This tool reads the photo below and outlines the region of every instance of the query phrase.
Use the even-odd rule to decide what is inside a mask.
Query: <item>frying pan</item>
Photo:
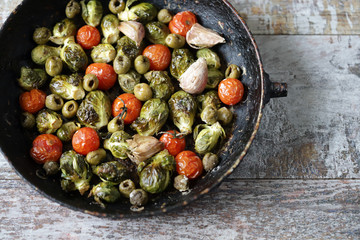
[[[43,180],[36,176],[36,170],[42,168],[29,157],[32,139],[22,130],[19,119],[21,112],[18,102],[18,97],[21,92],[16,80],[19,76],[21,66],[30,64],[30,53],[36,44],[31,40],[33,31],[36,27],[43,26],[51,28],[57,22],[65,18],[64,10],[68,0],[24,0],[10,16],[2,27],[0,34],[0,90],[0,111],[3,115],[0,119],[0,147],[4,155],[20,176],[32,186],[48,198],[72,209],[99,216],[114,218],[148,216],[169,211],[187,204],[208,192],[215,187],[236,168],[247,152],[258,130],[263,108],[270,98],[286,96],[287,92],[285,84],[271,82],[268,75],[264,72],[258,49],[254,39],[244,21],[227,0],[198,1],[192,0],[159,0],[147,1],[160,8],[166,8],[174,12],[189,10],[196,14],[201,24],[216,31],[226,38],[227,43],[216,46],[214,51],[218,52],[224,63],[234,63],[241,67],[243,71],[242,81],[246,89],[246,99],[232,108],[236,114],[232,128],[227,131],[227,141],[219,152],[220,163],[215,169],[193,183],[190,192],[186,194],[170,190],[156,197],[140,212],[134,212],[130,210],[130,204],[125,201],[115,204],[108,204],[104,210],[98,204],[93,204],[93,200],[74,193],[69,194],[62,191],[58,179]],[[107,9],[107,1],[103,0],[103,7]]]

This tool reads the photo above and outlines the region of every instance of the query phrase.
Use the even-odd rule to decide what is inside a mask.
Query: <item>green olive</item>
[[[36,122],[35,117],[34,115],[28,112],[23,112],[21,116],[21,125],[25,128],[30,129],[34,127]]]
[[[109,5],[108,4],[109,9],[113,14],[117,14],[121,12],[125,9],[125,1],[123,0],[110,0]]]
[[[124,129],[124,123],[122,119],[119,117],[121,116],[117,116],[111,120],[108,124],[107,126],[108,132],[113,133]]]
[[[113,64],[114,71],[118,74],[124,74],[128,72],[130,70],[131,66],[131,62],[130,58],[124,55],[119,55],[114,59]]]
[[[66,17],[69,18],[73,18],[80,13],[81,9],[81,8],[80,4],[76,1],[72,0],[70,0],[67,5],[65,11]]]
[[[150,86],[148,84],[144,83],[139,83],[141,84],[137,84],[134,88],[134,93],[135,97],[141,101],[146,101],[151,99],[153,95],[153,93]]]
[[[101,163],[106,157],[106,151],[104,149],[100,148],[94,151],[89,152],[86,156],[86,158],[85,158],[88,163],[92,165],[97,165]]]
[[[217,155],[212,153],[206,153],[202,160],[204,170],[207,172],[211,171],[212,169],[218,165],[219,161],[219,159]]]
[[[136,189],[132,191],[129,196],[131,204],[137,206],[142,206],[146,204],[148,200],[148,195],[144,190],[140,189]]]
[[[150,67],[150,63],[149,59],[146,56],[140,55],[135,59],[134,64],[135,70],[140,74],[144,74],[149,71]]]
[[[166,9],[161,9],[158,13],[158,15],[157,16],[159,21],[166,24],[170,22],[171,21],[173,17],[171,13]]]
[[[185,37],[182,36],[178,34],[170,34],[166,37],[165,41],[167,45],[171,48],[176,49],[182,48],[185,44]]]
[[[46,162],[43,166],[44,171],[45,169],[46,175],[54,175],[59,172],[60,168],[59,163],[58,163],[54,161],[50,161]]]
[[[67,102],[66,102],[63,107],[62,110],[62,115],[66,118],[71,118],[75,116],[77,112],[78,108],[78,103],[76,101],[72,100]]]
[[[130,193],[134,190],[136,189],[135,183],[130,179],[128,179],[123,181],[122,181],[119,186],[119,190],[122,195],[127,198],[131,197],[130,196]]]
[[[230,65],[229,65],[225,72],[225,77],[228,78],[232,78],[237,79],[239,78],[241,74],[241,70],[240,69],[237,65],[233,64],[232,64]]]
[[[63,67],[63,63],[60,57],[56,56],[52,56],[48,58],[47,59],[45,63],[45,69],[48,75],[54,77],[62,72]]]
[[[99,84],[99,81],[96,75],[94,74],[87,74],[84,76],[83,83],[83,88],[87,91],[93,91],[97,89]]]
[[[33,39],[35,42],[36,43],[40,45],[46,44],[51,36],[51,32],[48,28],[44,27],[39,27],[41,28],[36,28],[33,34]]]
[[[174,188],[182,192],[189,190],[189,181],[188,177],[187,177],[184,175],[179,175],[174,178]]]
[[[55,111],[61,110],[64,104],[64,102],[62,98],[59,95],[55,94],[51,94],[46,97],[45,104],[48,109]]]
[[[231,123],[231,122],[233,118],[233,114],[228,108],[224,107],[223,107],[219,109],[218,108],[217,114],[217,118],[219,122],[223,125],[227,125],[227,124]]]

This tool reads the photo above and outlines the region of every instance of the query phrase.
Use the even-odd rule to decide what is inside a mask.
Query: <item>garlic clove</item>
[[[222,37],[216,32],[210,29],[204,27],[197,23],[195,23],[192,27],[187,33],[186,36],[186,40],[189,45],[193,48],[197,49],[206,48],[210,48],[220,43],[224,43],[226,42],[224,38]]]
[[[132,40],[136,42],[137,47],[139,47],[141,43],[145,36],[145,31],[144,27],[141,23],[134,21],[127,21],[125,22],[121,22],[119,26],[119,29],[121,32]]]
[[[208,70],[207,63],[205,58],[199,58],[196,62],[191,65],[179,78],[180,86],[183,90],[191,94],[198,94],[204,91],[205,88],[207,83],[208,77]]]
[[[130,153],[129,151],[128,156],[134,163],[138,164],[148,159],[153,156],[157,153],[164,149],[164,144],[157,139],[157,138],[150,136],[142,136],[138,134],[135,134],[132,139],[127,140],[129,147]]]

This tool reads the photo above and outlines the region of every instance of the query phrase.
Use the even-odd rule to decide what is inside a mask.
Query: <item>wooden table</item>
[[[273,99],[266,107],[259,132],[247,156],[233,174],[223,182],[219,188],[181,210],[164,215],[142,219],[114,221],[95,217],[67,209],[45,198],[20,179],[3,156],[0,159],[0,239],[7,239],[113,239],[230,239],[360,239],[360,179],[360,37],[360,0],[341,1],[327,0],[320,1],[272,0],[230,0],[246,20],[258,43],[266,70],[274,80],[288,83],[289,97],[282,99]],[[0,0],[0,20],[2,23],[21,0]]]

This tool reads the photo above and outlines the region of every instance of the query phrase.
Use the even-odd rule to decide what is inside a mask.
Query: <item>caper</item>
[[[51,94],[46,97],[45,104],[48,109],[55,111],[61,110],[64,104],[64,102],[62,98],[59,95],[55,94]]]
[[[109,7],[108,5],[110,11],[114,14],[116,14],[122,12],[125,8],[125,1],[123,0],[110,0],[109,5]]]
[[[99,84],[99,81],[96,75],[94,74],[87,74],[84,76],[83,83],[83,88],[87,91],[93,91],[97,89]]]
[[[36,122],[35,117],[34,115],[28,112],[23,112],[21,116],[21,125],[25,128],[30,129],[34,127]]]
[[[88,163],[92,165],[97,165],[101,163],[106,157],[106,151],[104,149],[100,148],[94,151],[89,152],[86,156],[86,158],[85,158]]]
[[[208,172],[218,165],[219,161],[218,156],[216,154],[210,153],[206,153],[202,160],[203,167],[206,172]]]
[[[114,59],[113,64],[114,71],[118,74],[124,74],[128,72],[130,70],[131,66],[131,62],[130,58],[124,55],[120,55],[120,54]]]
[[[66,13],[67,18],[73,18],[80,13],[81,9],[81,8],[80,4],[76,1],[72,0],[70,0],[67,5],[65,11],[65,15]]]
[[[165,42],[170,48],[178,49],[181,48],[185,45],[185,37],[182,36],[178,34],[170,34],[166,37]]]
[[[51,32],[48,28],[44,27],[39,27],[41,28],[36,28],[33,34],[33,39],[35,42],[36,43],[40,45],[46,44],[51,36]]]
[[[153,95],[153,93],[149,85],[145,83],[139,83],[141,84],[137,84],[134,88],[134,93],[135,97],[141,101],[146,101],[151,99]]]
[[[184,175],[179,175],[174,178],[174,188],[182,192],[185,191],[189,190],[189,181],[188,177],[187,177]]]
[[[171,21],[173,17],[171,13],[166,9],[161,9],[158,13],[158,15],[157,16],[159,21],[166,24],[170,22]]]
[[[107,126],[108,132],[113,133],[124,129],[124,123],[122,119],[119,117],[121,116],[117,116],[111,120],[108,124]]]
[[[134,64],[135,70],[140,74],[145,74],[150,68],[150,63],[149,59],[146,56],[140,55],[135,59]]]
[[[122,195],[127,198],[131,197],[130,196],[130,193],[134,190],[136,189],[135,183],[130,179],[128,179],[123,181],[122,181],[119,186],[119,190]]]
[[[233,118],[233,114],[228,108],[224,107],[223,107],[219,109],[218,108],[217,114],[217,118],[219,122],[223,125],[227,125],[227,124],[231,123],[231,122]]]
[[[60,168],[59,170],[59,163],[58,163],[54,161],[50,161],[46,162],[43,166],[44,171],[45,169],[46,175],[54,175],[59,172]]]
[[[232,64],[230,65],[229,65],[225,72],[225,77],[228,78],[232,78],[237,79],[239,78],[241,74],[241,70],[240,69],[237,65],[233,64]]]
[[[62,110],[62,115],[66,118],[71,118],[75,116],[77,112],[78,108],[78,103],[76,101],[72,100],[67,102],[66,102],[63,107]]]
[[[60,57],[56,56],[52,56],[48,58],[47,57],[45,64],[45,69],[48,75],[52,76],[53,77],[60,74],[62,71],[63,67],[63,63]]]
[[[131,204],[137,206],[142,206],[146,204],[148,200],[148,195],[144,190],[140,189],[136,189],[132,191],[129,196]]]

